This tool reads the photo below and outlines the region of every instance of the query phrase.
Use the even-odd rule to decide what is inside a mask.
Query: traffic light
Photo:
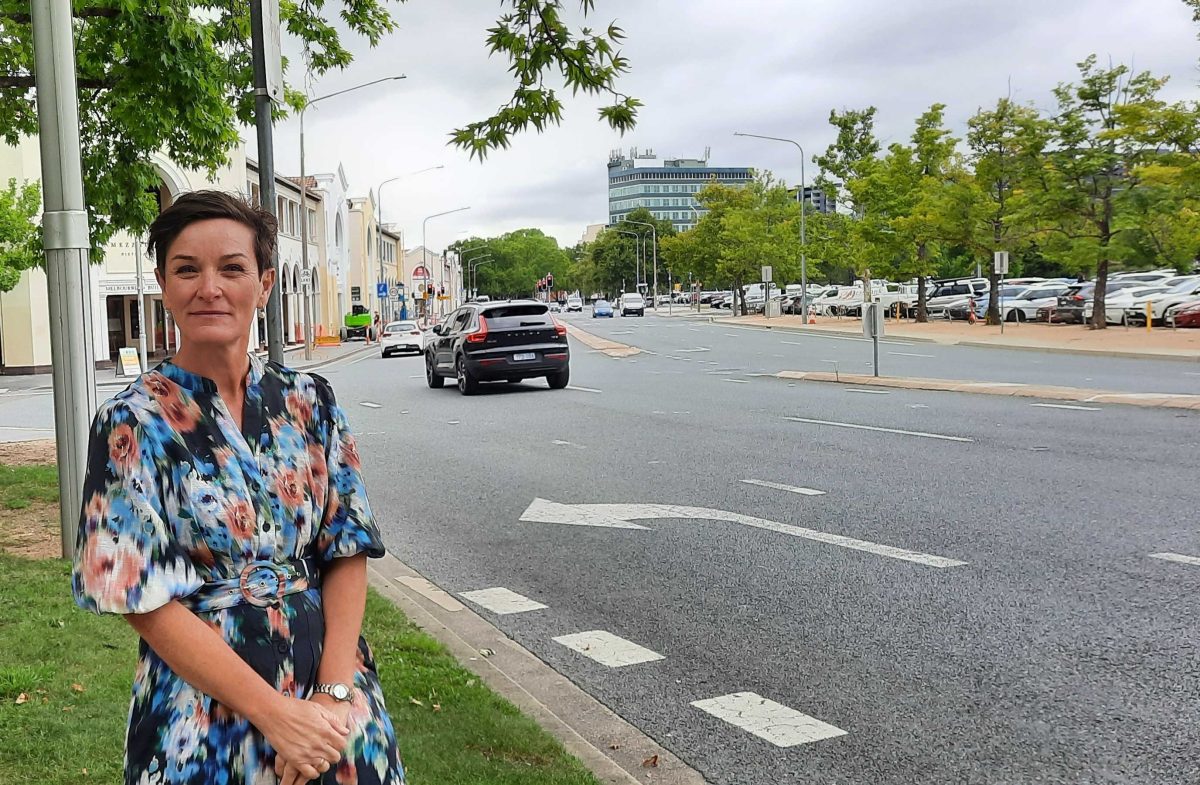
[[[554,278],[552,274],[548,274],[546,278],[547,286],[548,291],[553,289]]]

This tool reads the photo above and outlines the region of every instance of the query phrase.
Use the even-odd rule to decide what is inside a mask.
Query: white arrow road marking
[[[1177,563],[1200,566],[1200,557],[1190,556],[1169,552],[1150,554],[1150,558],[1158,559]]]
[[[975,442],[971,438],[896,429],[882,427],[795,417],[785,417],[786,420],[805,423],[872,431],[914,436],[935,439],[971,443]]]
[[[779,747],[788,747],[847,735],[846,731],[751,692],[740,692],[704,700],[696,701],[690,704],[715,717],[751,733]]]
[[[632,529],[647,529],[631,520],[676,519],[692,519],[725,521],[897,559],[941,568],[966,565],[966,562],[880,544],[717,509],[664,504],[563,504],[536,497],[519,519],[524,522],[535,522]]]
[[[567,389],[592,393],[601,394],[602,392],[601,390],[597,389],[572,385],[568,385]]]
[[[747,484],[785,491],[802,495],[816,496],[825,494],[824,491],[808,488],[799,487],[761,480],[753,479],[744,479],[740,482]]]
[[[545,609],[549,606],[543,604],[503,587],[492,588],[461,593],[460,596],[469,601],[499,615],[505,615]]]
[[[662,655],[604,630],[594,630],[578,633],[554,637],[554,641],[595,661],[612,668],[622,667],[665,659]]]
[[[1079,406],[1075,405],[1061,404],[1037,403],[1032,403],[1030,407],[1048,408],[1081,411],[1102,411],[1102,408],[1098,407]]]
[[[371,408],[376,408],[374,409],[382,408],[382,405],[377,403],[367,401],[363,401],[359,403],[364,407]]]

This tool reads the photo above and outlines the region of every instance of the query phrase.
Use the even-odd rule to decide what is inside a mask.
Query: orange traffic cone
[[[808,307],[808,313],[807,324],[816,324],[815,315],[811,307]]]
[[[975,307],[975,303],[973,299],[968,300],[968,306],[967,319],[968,323],[972,325],[976,324]]]

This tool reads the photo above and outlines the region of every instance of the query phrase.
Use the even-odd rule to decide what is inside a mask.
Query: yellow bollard
[[[1152,328],[1152,316],[1153,312],[1152,307],[1152,303],[1148,300],[1145,306],[1146,326],[1147,332],[1150,332]]]

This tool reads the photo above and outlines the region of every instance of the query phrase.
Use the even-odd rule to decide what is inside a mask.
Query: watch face
[[[348,701],[350,698],[350,689],[344,684],[339,683],[333,685],[332,688],[331,693],[334,698],[340,701]]]

